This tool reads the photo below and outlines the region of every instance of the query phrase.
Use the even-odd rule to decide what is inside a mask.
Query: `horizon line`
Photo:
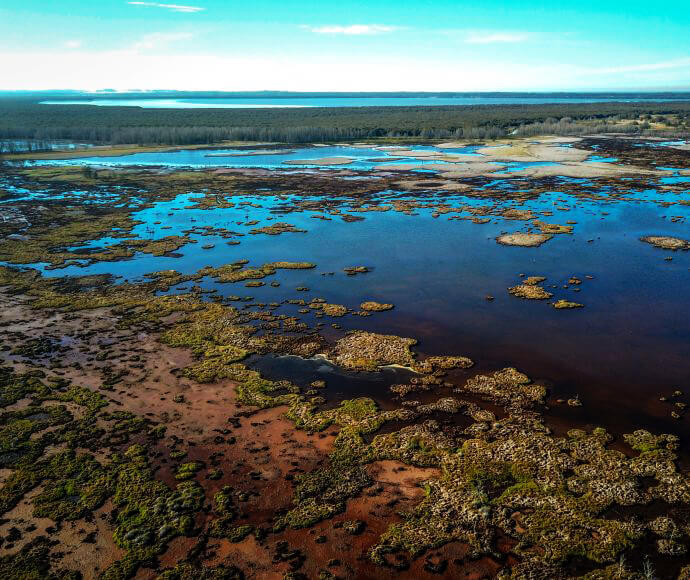
[[[192,89],[114,89],[110,88],[88,89],[63,88],[27,89],[8,89],[0,88],[0,93],[30,93],[67,92],[98,95],[103,94],[115,95],[130,94],[173,93],[204,93],[227,94],[261,94],[306,95],[401,95],[412,94],[435,95],[450,95],[461,94],[465,95],[506,94],[615,94],[638,93],[661,94],[675,93],[680,94],[690,94],[690,86],[669,88],[629,88],[601,89],[597,88],[577,89],[556,89],[510,90],[505,89],[493,90],[462,90],[454,91],[450,90],[438,91],[419,90],[353,91],[303,91],[272,89],[244,90]]]

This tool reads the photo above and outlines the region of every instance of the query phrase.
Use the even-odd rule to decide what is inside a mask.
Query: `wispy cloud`
[[[385,34],[400,30],[400,27],[388,25],[368,24],[346,25],[348,26],[334,25],[315,27],[304,25],[303,28],[317,34],[328,35],[344,35],[349,36],[372,35]]]
[[[205,8],[197,6],[170,4],[140,1],[129,1],[126,3],[133,5],[151,7],[166,9],[174,12],[191,13],[196,13],[205,10]]]
[[[159,49],[167,47],[174,43],[187,40],[194,38],[194,34],[187,32],[176,32],[172,33],[153,33],[142,36],[139,40],[132,45],[130,49],[137,51]]]
[[[639,72],[656,71],[690,67],[690,58],[686,57],[677,59],[653,63],[607,67],[588,69],[587,72],[594,74],[613,74],[635,72]]]
[[[524,32],[498,31],[470,31],[466,33],[464,41],[469,44],[489,44],[512,43],[520,43],[529,40],[531,34]]]
[[[81,48],[82,44],[82,41],[78,40],[68,40],[70,41],[65,41],[63,44],[64,47],[70,49],[76,49]]]

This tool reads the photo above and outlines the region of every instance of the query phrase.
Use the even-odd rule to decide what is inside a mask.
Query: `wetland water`
[[[425,202],[442,203],[465,211],[437,216],[431,208],[417,208],[409,215],[395,210],[355,213],[362,221],[346,222],[334,214],[329,221],[314,218],[325,211],[304,209],[308,196],[232,196],[233,208],[194,209],[203,192],[185,194],[132,214],[139,223],[131,233],[143,239],[188,234],[198,243],[189,243],[169,257],[138,254],[133,260],[43,271],[48,276],[112,273],[124,280],[142,280],[150,272],[173,269],[188,275],[208,265],[217,266],[245,258],[254,266],[277,260],[314,262],[316,270],[279,271],[274,278],[282,287],[244,288],[242,284],[221,284],[206,278],[200,285],[221,295],[253,296],[259,302],[318,297],[353,308],[366,299],[395,304],[395,310],[366,318],[347,316],[336,320],[345,328],[356,328],[418,338],[420,353],[469,355],[483,369],[510,364],[552,385],[554,397],[570,398],[578,394],[586,406],[577,413],[596,422],[639,423],[658,429],[668,422],[668,409],[657,401],[661,394],[689,388],[690,328],[687,317],[690,252],[668,252],[640,242],[642,235],[688,236],[690,190],[675,195],[672,209],[661,205],[669,195],[655,189],[628,191],[624,198],[609,196],[611,188],[591,186],[592,200],[567,194],[568,184],[588,181],[560,178],[555,188],[520,202],[439,192],[422,198]],[[368,169],[371,157],[395,156],[395,151],[346,147],[318,147],[282,153],[247,155],[245,151],[187,151],[137,154],[112,159],[92,158],[69,160],[75,164],[147,164],[176,166],[222,165],[279,168],[284,160],[345,156],[356,157],[357,169]],[[472,209],[497,205],[504,209],[528,210],[550,223],[573,223],[573,234],[557,235],[539,248],[508,247],[497,244],[494,238],[507,231],[525,231],[529,223],[494,215],[488,223],[478,224],[452,216],[468,216]],[[542,301],[522,300],[509,295],[505,289],[521,282],[520,274],[546,276],[544,287],[558,299],[574,300],[586,306],[573,310],[556,310]],[[247,234],[251,229],[285,221],[307,232],[273,236]],[[390,190],[367,198],[366,202],[384,204],[412,199],[409,193]],[[508,194],[514,187],[509,179],[495,179],[484,186]],[[354,277],[343,276],[343,267],[365,264],[372,272]],[[85,253],[120,241],[105,237],[81,248]],[[214,235],[213,229],[231,230],[238,245],[227,245],[228,236]],[[280,360],[269,364],[273,378],[279,377]],[[353,206],[345,196],[338,204],[345,213]],[[380,400],[387,396],[386,387],[369,395]],[[556,408],[553,413],[572,416],[572,410]],[[295,314],[298,308],[285,306],[278,310]],[[300,365],[292,360],[289,365],[291,376]],[[475,147],[454,152],[475,154]],[[214,156],[219,153],[241,154],[235,157]],[[530,164],[511,163],[515,170]],[[567,283],[575,275],[582,284]],[[309,287],[309,293],[295,290],[299,286]]]
[[[440,148],[429,146],[395,147],[380,148],[361,146],[336,145],[332,146],[303,147],[268,149],[241,149],[185,150],[162,152],[135,153],[112,158],[86,157],[69,160],[71,164],[107,166],[136,166],[193,167],[234,167],[241,168],[258,167],[267,169],[290,168],[307,168],[326,165],[338,169],[369,170],[381,163],[394,162],[404,162],[425,163],[412,157],[396,155],[396,151],[433,151],[452,154],[475,155],[478,147]],[[65,165],[64,160],[38,161],[38,164]],[[341,163],[318,163],[323,159],[330,160],[343,159]],[[432,161],[437,164],[444,161]]]
[[[647,147],[648,141],[600,138],[517,140],[485,146],[302,146],[174,151],[102,157],[3,164],[0,176],[0,287],[4,439],[2,547],[21,554],[46,522],[84,518],[44,531],[55,539],[50,565],[83,570],[86,577],[156,574],[195,549],[198,561],[180,569],[185,578],[200,577],[220,563],[246,568],[246,578],[266,578],[282,565],[316,578],[327,568],[343,570],[339,577],[495,577],[502,568],[515,577],[565,578],[653,566],[658,577],[680,578],[690,522],[690,456],[677,440],[690,441],[686,408],[690,353],[687,288],[690,280],[690,165],[684,143]],[[12,509],[28,497],[32,485],[34,512]],[[79,527],[85,541],[69,539]]]

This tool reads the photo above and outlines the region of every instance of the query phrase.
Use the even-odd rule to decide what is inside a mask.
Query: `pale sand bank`
[[[538,247],[552,238],[552,236],[547,234],[540,234],[516,232],[511,234],[504,234],[496,238],[497,242],[502,245],[529,247]]]
[[[478,153],[497,160],[517,162],[533,162],[537,161],[552,162],[564,162],[568,161],[572,162],[583,161],[592,155],[590,152],[573,148],[561,147],[554,144],[532,144],[523,142],[509,145],[493,147],[486,147],[478,150]]]

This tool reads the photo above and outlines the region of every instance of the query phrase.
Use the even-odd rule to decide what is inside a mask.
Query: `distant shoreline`
[[[0,98],[0,140],[58,140],[105,145],[205,145],[228,141],[237,142],[324,143],[382,140],[397,141],[411,139],[416,142],[431,140],[488,140],[507,137],[552,134],[572,136],[611,132],[644,137],[687,137],[690,132],[690,98],[659,102],[607,102],[487,104],[415,106],[406,101],[398,102],[398,106],[379,106],[376,101],[367,101],[367,106],[317,106],[298,108],[147,108],[135,106],[39,105],[46,96],[37,94]],[[316,105],[324,102],[316,100],[311,103]]]

